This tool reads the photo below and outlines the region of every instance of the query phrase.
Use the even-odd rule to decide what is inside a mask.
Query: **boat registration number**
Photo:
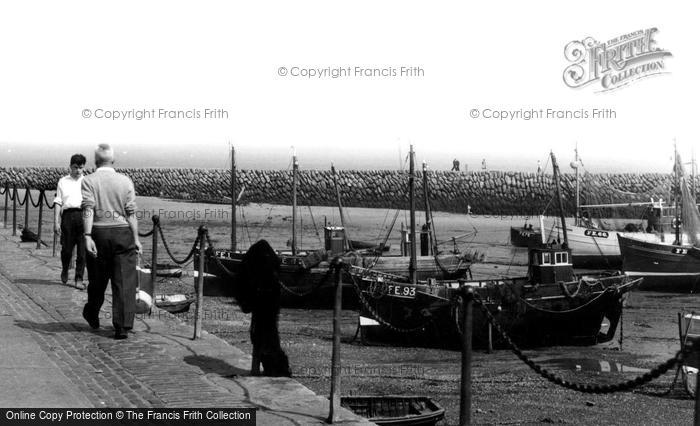
[[[610,233],[603,231],[589,230],[585,230],[584,233],[585,236],[591,236],[597,238],[608,238]]]
[[[388,285],[388,295],[399,297],[415,298],[416,293],[416,288],[411,286],[397,285]]]
[[[672,252],[675,254],[686,254],[688,253],[688,249],[682,248],[673,248]]]

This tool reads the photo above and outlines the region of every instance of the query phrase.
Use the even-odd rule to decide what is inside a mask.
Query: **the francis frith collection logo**
[[[566,45],[564,53],[566,60],[571,63],[564,71],[563,78],[566,85],[572,88],[579,88],[592,84],[598,88],[598,92],[618,89],[640,79],[668,72],[664,58],[672,56],[670,52],[657,46],[655,38],[658,28],[650,28],[622,35],[602,43],[597,41],[591,37],[586,38],[580,41],[572,41]]]

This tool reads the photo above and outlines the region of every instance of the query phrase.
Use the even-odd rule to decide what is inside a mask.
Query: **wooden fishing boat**
[[[427,397],[417,396],[347,396],[341,398],[341,406],[361,416],[378,425],[407,426],[427,426],[434,425],[444,418],[445,410],[438,403]]]
[[[459,347],[461,339],[462,296],[466,287],[470,288],[482,304],[517,344],[524,346],[542,346],[567,343],[580,344],[595,344],[613,339],[621,314],[624,295],[639,282],[617,272],[601,274],[574,275],[570,249],[567,244],[567,235],[565,231],[563,245],[546,244],[529,248],[528,273],[525,277],[490,280],[461,280],[443,281],[436,280],[399,282],[381,274],[356,267],[347,268],[353,278],[360,301],[360,327],[363,339],[388,341],[411,345],[434,345]],[[496,346],[503,342],[489,332],[487,316],[480,308],[475,308],[473,333],[474,345],[485,346],[490,343]],[[557,187],[561,220],[564,225],[563,208]],[[555,169],[555,181],[559,182],[555,156],[551,155]],[[601,333],[603,322],[609,323],[608,329]]]
[[[618,235],[618,239],[622,257],[622,268],[628,275],[633,276],[645,277],[641,290],[649,290],[679,292],[694,292],[700,290],[700,214],[690,189],[680,156],[676,152],[674,169],[676,178],[675,191],[675,208],[676,214],[672,224],[676,234],[671,238],[665,238],[664,242],[658,241],[651,242],[629,236]]]
[[[529,247],[540,244],[542,238],[541,231],[535,231],[531,224],[528,226],[526,223],[522,228],[512,227],[510,229],[510,237],[511,245],[518,247]]]
[[[667,243],[654,243],[618,234],[617,236],[623,260],[623,270],[631,277],[644,277],[644,282],[640,289],[644,290],[678,292],[689,292],[693,293],[700,290],[700,249],[691,245],[675,245]]]
[[[364,252],[357,250],[350,250],[344,227],[324,226],[324,248],[317,250],[301,250],[297,248],[296,237],[296,200],[298,163],[294,155],[292,173],[292,227],[291,250],[276,251],[281,261],[280,279],[282,288],[281,299],[282,306],[291,307],[332,307],[334,285],[330,263],[334,257],[341,256],[346,264],[350,264],[394,275],[399,280],[408,280],[408,273],[411,263],[419,279],[437,278],[442,279],[456,279],[466,275],[473,260],[479,256],[477,253],[439,253],[436,245],[432,244],[424,249],[425,255],[410,257],[406,255],[383,255],[383,250],[371,250]],[[205,263],[205,272],[222,278],[226,285],[232,285],[245,252],[234,247],[230,249],[222,248],[208,251]],[[356,306],[357,299],[349,276],[344,275],[344,304],[347,308]],[[411,201],[411,210],[412,224],[415,230],[415,208]],[[413,188],[414,173],[411,167],[409,178],[411,188]],[[235,202],[231,207],[235,218]],[[210,291],[221,294],[220,289]],[[381,243],[379,247],[385,247],[386,243]],[[195,256],[195,265],[199,257]],[[434,243],[434,237],[429,242]]]

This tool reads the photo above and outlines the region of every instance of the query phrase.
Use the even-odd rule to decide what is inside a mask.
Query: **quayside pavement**
[[[127,340],[114,340],[109,318],[111,295],[107,295],[100,317],[102,328],[92,331],[80,314],[88,294],[60,282],[60,258],[51,256],[51,248],[36,249],[36,243],[22,243],[8,228],[0,227],[0,365],[0,406],[7,408],[206,408],[257,407],[257,425],[323,424],[329,409],[328,399],[315,394],[294,380],[286,378],[253,377],[249,375],[251,356],[213,335],[203,332],[201,339],[192,340],[193,328],[166,312],[155,308],[150,316],[138,316],[132,333]],[[342,408],[338,417],[342,424],[372,424]]]

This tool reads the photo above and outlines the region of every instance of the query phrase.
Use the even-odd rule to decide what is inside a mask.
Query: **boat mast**
[[[434,237],[434,233],[432,219],[432,213],[430,208],[429,199],[429,191],[427,171],[427,165],[424,160],[422,165],[423,181],[423,189],[424,201],[425,215],[426,225],[428,233],[428,240],[429,246],[432,252],[431,254],[437,254],[437,242]]]
[[[297,201],[297,178],[298,166],[295,148],[293,151],[293,157],[292,161],[293,165],[293,173],[292,210],[292,240],[291,244],[292,254],[294,257],[297,253],[296,240],[296,223]]]
[[[347,229],[345,224],[345,220],[343,208],[341,201],[341,199],[337,177],[337,172],[335,168],[333,163],[331,163],[331,168],[336,195],[340,218],[341,224],[344,230],[345,234],[345,238],[347,242],[347,246],[349,250],[353,250],[352,244],[347,236]]]
[[[231,177],[230,181],[231,207],[232,214],[231,215],[231,251],[235,251],[237,242],[236,227],[236,173],[235,150],[232,144],[230,148],[231,158]]]
[[[579,161],[577,145],[576,143],[575,152],[575,165],[574,170],[575,168],[576,199],[575,204],[576,202],[575,211],[575,225],[580,226],[580,199],[579,166]]]
[[[568,248],[568,240],[563,203],[561,195],[559,169],[554,152],[550,151],[552,161],[554,177],[555,189],[559,207],[560,217],[562,228],[564,240],[565,248]]]
[[[410,144],[409,161],[409,191],[410,213],[410,250],[409,277],[412,284],[417,284],[416,265],[417,251],[416,244],[415,201],[415,185],[414,178],[415,170],[413,146]]]
[[[675,238],[674,245],[681,245],[681,235],[680,231],[681,225],[681,219],[680,214],[682,207],[682,200],[680,184],[680,172],[681,174],[680,166],[681,168],[680,162],[678,156],[676,144],[674,139],[674,161],[675,183],[674,193],[675,201],[675,227]]]

